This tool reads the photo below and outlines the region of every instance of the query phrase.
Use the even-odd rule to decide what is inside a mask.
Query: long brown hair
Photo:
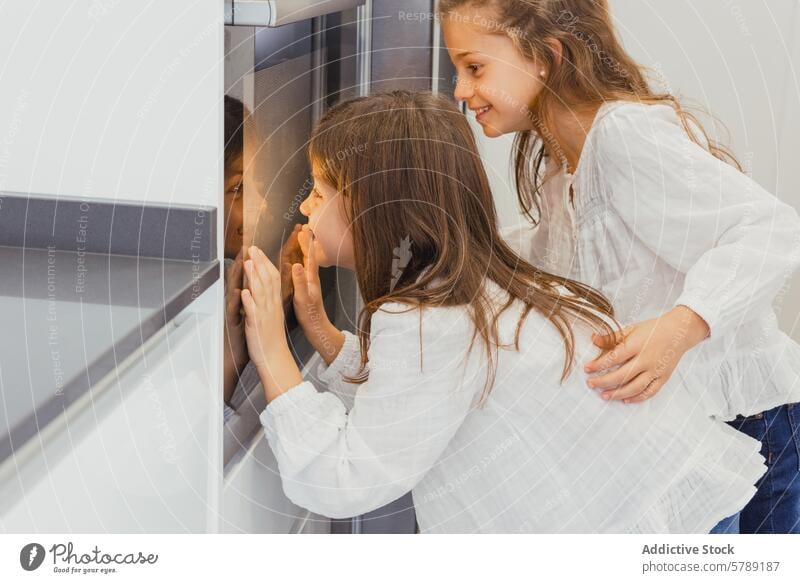
[[[399,302],[414,307],[468,305],[475,328],[471,343],[480,335],[491,358],[485,396],[492,386],[495,368],[493,347],[498,345],[497,318],[517,300],[523,301],[526,307],[516,329],[515,346],[519,350],[519,336],[523,321],[532,308],[550,320],[564,338],[565,358],[562,381],[569,375],[574,355],[573,324],[577,318],[608,334],[614,331],[603,315],[614,321],[611,303],[597,291],[581,283],[547,273],[520,259],[499,235],[495,208],[490,187],[469,123],[451,99],[425,92],[396,91],[347,101],[331,109],[314,129],[308,153],[316,172],[342,195],[353,238],[357,282],[365,304],[358,320],[362,368],[356,382],[365,381],[371,317],[385,302]],[[507,291],[510,297],[499,311],[483,287],[487,277]],[[393,258],[405,240],[411,247],[407,263],[399,274],[393,267]]]
[[[651,104],[666,103],[673,107],[690,139],[705,148],[718,158],[742,169],[740,164],[728,148],[712,140],[697,117],[683,106],[678,98],[670,93],[653,91],[647,81],[646,70],[627,53],[616,35],[607,0],[440,0],[439,15],[446,16],[459,8],[468,7],[487,10],[487,18],[481,18],[480,25],[491,33],[507,35],[524,57],[545,65],[548,73],[544,88],[533,103],[527,104],[534,130],[518,132],[515,139],[515,177],[520,207],[536,223],[531,211],[534,207],[539,216],[542,184],[546,178],[541,171],[546,156],[561,151],[553,137],[551,111],[553,103],[576,110],[594,110],[607,101],[626,100]],[[554,40],[561,48],[561,54],[553,45]]]

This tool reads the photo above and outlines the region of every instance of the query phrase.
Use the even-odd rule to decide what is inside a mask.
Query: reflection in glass
[[[243,235],[244,231],[243,218],[243,176],[244,136],[243,125],[245,109],[241,101],[231,96],[225,96],[224,111],[224,129],[225,133],[224,156],[224,246],[225,268],[225,291],[223,351],[224,357],[223,369],[224,403],[229,403],[241,373],[249,361],[244,335],[240,291],[243,286]]]
[[[259,429],[258,416],[266,404],[253,366],[248,366],[241,316],[240,290],[248,285],[241,264],[248,258],[247,249],[252,245],[259,247],[281,271],[287,330],[292,350],[302,369],[310,363],[314,352],[297,324],[292,307],[291,264],[303,262],[296,231],[307,221],[298,209],[313,187],[307,156],[307,144],[316,118],[332,103],[354,95],[358,88],[356,77],[356,14],[355,10],[276,28],[226,27],[226,88],[229,93],[242,96],[241,101],[226,96],[226,175],[225,225],[226,291],[226,328],[225,399],[238,414],[227,416],[224,455],[226,461]],[[327,314],[339,328],[352,329],[357,294],[353,274],[331,267],[320,272]]]

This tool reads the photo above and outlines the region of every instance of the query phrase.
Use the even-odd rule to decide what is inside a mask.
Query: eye
[[[239,198],[242,194],[242,183],[240,182],[230,188],[228,192],[235,198]]]
[[[473,75],[481,68],[481,65],[477,64],[471,64],[466,67]]]
[[[322,197],[322,196],[316,188],[312,190],[312,196],[316,199],[321,199]]]

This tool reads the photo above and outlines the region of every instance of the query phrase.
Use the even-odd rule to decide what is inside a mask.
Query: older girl
[[[713,142],[674,96],[651,90],[642,71],[619,43],[606,0],[441,0],[440,7],[447,48],[460,77],[455,97],[468,103],[489,138],[516,132],[516,179],[521,207],[535,223],[505,234],[521,255],[542,269],[592,285],[611,298],[621,322],[629,324],[620,334],[593,337],[597,346],[614,349],[586,363],[586,373],[606,372],[586,381],[608,399],[640,404],[666,387],[679,363],[698,378],[696,397],[707,412],[761,440],[770,469],[755,498],[740,516],[741,532],[800,532],[800,362],[800,347],[779,330],[771,303],[800,261],[800,222],[795,211],[776,199],[738,169],[726,150]]]

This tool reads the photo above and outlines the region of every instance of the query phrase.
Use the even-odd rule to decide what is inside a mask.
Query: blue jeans
[[[746,417],[739,416],[728,424],[736,429],[762,442],[761,454],[765,457],[768,470],[756,485],[757,493],[740,512],[723,520],[712,529],[711,534],[734,533],[751,534],[758,533],[781,534],[800,534],[800,402],[777,407],[759,414]]]

